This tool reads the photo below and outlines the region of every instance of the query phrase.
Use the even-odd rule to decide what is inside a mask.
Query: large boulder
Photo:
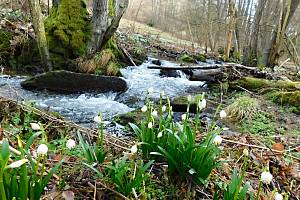
[[[41,90],[46,89],[52,91],[64,93],[87,92],[107,92],[111,91],[116,92],[123,92],[127,90],[127,85],[126,81],[121,78],[116,77],[102,76],[87,74],[77,73],[61,70],[57,71],[53,71],[41,74],[30,78],[22,82],[21,81],[21,85],[24,89],[35,90]]]

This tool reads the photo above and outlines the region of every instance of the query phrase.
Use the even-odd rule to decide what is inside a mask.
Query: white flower
[[[147,106],[145,104],[141,109],[141,110],[144,114],[147,110]]]
[[[184,121],[185,121],[187,117],[186,113],[185,115],[184,113],[181,117],[183,122]]]
[[[37,150],[37,154],[40,155],[46,155],[48,151],[48,149],[47,145],[43,144],[42,144],[38,146]]]
[[[249,156],[249,152],[248,149],[245,148],[243,151],[243,153],[245,156]]]
[[[227,115],[225,111],[226,110],[221,110],[220,113],[220,118],[222,119],[227,117]]]
[[[191,102],[192,100],[192,96],[190,95],[189,94],[187,98],[188,102]]]
[[[158,115],[158,113],[155,109],[152,113],[153,118],[154,117],[157,117]]]
[[[218,135],[213,139],[213,143],[216,145],[220,145],[221,144],[223,139],[222,138],[222,137]]]
[[[99,116],[95,116],[94,118],[94,122],[98,123],[99,125],[102,121],[102,118]]]
[[[153,126],[152,122],[149,122],[148,124],[148,128],[151,129]]]
[[[192,175],[196,173],[195,169],[191,168],[189,171],[190,174]]]
[[[133,154],[137,153],[138,150],[137,145],[133,145],[131,148],[131,153]]]
[[[32,129],[36,131],[40,130],[41,128],[39,124],[37,123],[30,123]]]
[[[148,88],[147,92],[149,93],[153,93],[154,91],[155,90],[151,87],[149,88]]]
[[[162,107],[162,112],[165,112],[167,108],[165,105],[163,106]]]
[[[19,168],[20,167],[27,162],[28,162],[28,159],[21,159],[23,160],[19,160],[14,162],[7,166],[7,168]]]
[[[275,200],[283,200],[283,195],[277,192],[275,194]]]
[[[163,96],[165,95],[165,92],[163,91],[161,91],[160,95]]]
[[[162,131],[161,133],[160,131],[157,136],[157,138],[161,138],[163,135]]]
[[[272,174],[269,172],[263,172],[261,175],[261,181],[266,184],[270,184],[273,178]]]
[[[200,110],[204,109],[205,108],[207,103],[206,99],[202,99],[201,103],[200,101],[198,105]]]
[[[70,149],[74,148],[76,146],[76,142],[72,139],[69,139],[66,143],[67,148]]]

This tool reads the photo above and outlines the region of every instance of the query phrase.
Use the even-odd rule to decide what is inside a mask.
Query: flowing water
[[[99,94],[92,93],[74,94],[57,94],[47,91],[40,91],[38,92],[23,90],[19,84],[27,77],[14,76],[0,76],[0,96],[6,97],[20,101],[32,101],[39,107],[48,110],[54,111],[59,113],[67,119],[77,123],[89,126],[93,123],[93,117],[97,115],[99,112],[103,113],[104,119],[110,121],[115,115],[126,113],[135,109],[143,105],[147,94],[147,89],[153,88],[154,92],[149,95],[153,99],[159,99],[160,93],[162,91],[171,98],[192,93],[198,90],[205,83],[196,81],[189,81],[185,75],[179,71],[180,77],[175,78],[171,77],[164,77],[160,76],[160,70],[146,69],[151,63],[152,58],[149,58],[146,62],[139,66],[132,66],[122,69],[121,72],[128,85],[128,90],[125,92],[120,94],[111,92]],[[162,66],[178,66],[178,64],[166,61],[162,61]]]

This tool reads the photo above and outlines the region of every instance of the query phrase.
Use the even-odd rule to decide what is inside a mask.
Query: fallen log
[[[201,65],[183,66],[174,67],[162,66],[154,65],[148,66],[148,69],[152,69],[169,70],[206,70],[217,69],[226,67],[226,68],[230,67],[234,67],[242,69],[251,70],[256,70],[256,68],[252,67],[248,67],[240,64],[232,63],[226,63],[224,64],[215,64]]]

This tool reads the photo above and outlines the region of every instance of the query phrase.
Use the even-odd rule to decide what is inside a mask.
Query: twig
[[[101,182],[100,181],[96,183],[99,184],[106,189],[107,189],[114,193],[120,197],[126,200],[128,200],[130,199],[126,197],[120,193],[110,188]],[[94,189],[95,189],[95,186],[89,182],[88,181],[88,185]]]
[[[250,147],[257,148],[264,150],[270,150],[270,148],[266,147],[259,146],[257,145],[253,145],[244,143],[231,140],[225,139],[223,139],[223,141],[235,144],[237,144]],[[272,149],[272,151],[278,153],[288,156],[292,158],[300,161],[300,158],[298,158],[289,154],[286,153],[282,151],[277,151],[279,150]]]

